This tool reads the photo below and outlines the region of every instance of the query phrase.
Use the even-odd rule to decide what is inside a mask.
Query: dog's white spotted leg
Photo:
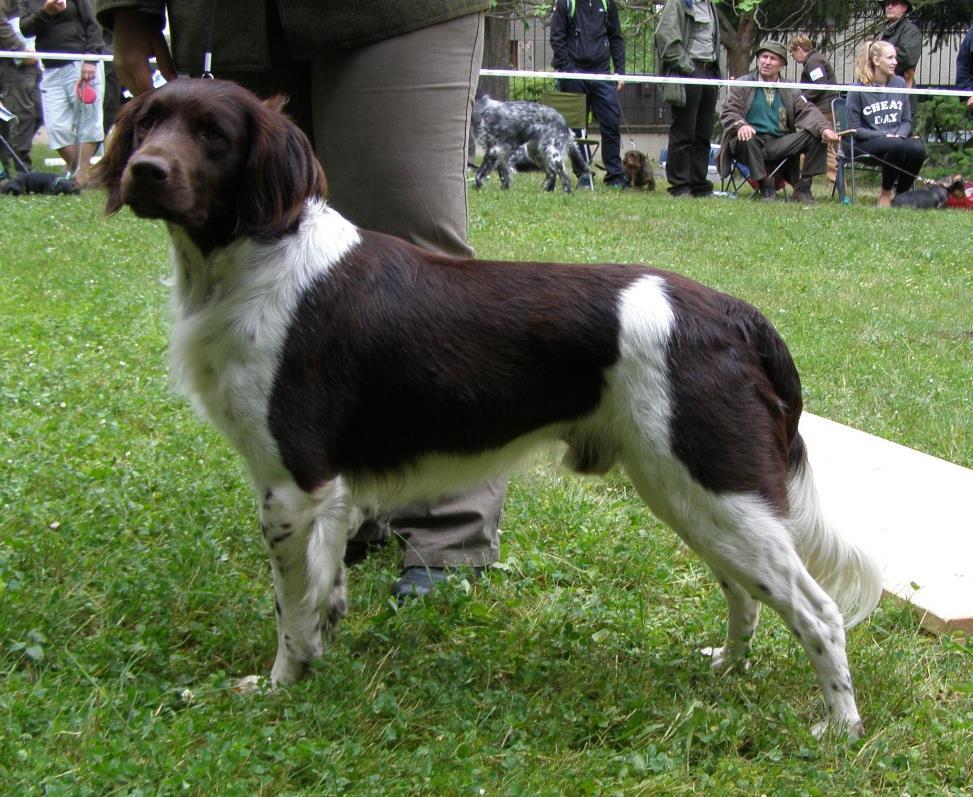
[[[312,494],[305,493],[292,483],[263,486],[261,494],[261,526],[270,559],[276,596],[278,647],[271,675],[272,686],[292,684],[305,674],[312,660],[322,654],[321,631],[333,631],[345,610],[344,574],[342,558],[347,536],[349,512],[345,487],[340,479],[329,483]]]
[[[740,585],[719,571],[713,570],[725,597],[728,607],[728,621],[725,645],[719,648],[704,648],[700,651],[711,659],[711,666],[714,672],[721,673],[741,669],[746,669],[749,665],[748,659],[753,638],[759,618],[760,604]]]
[[[823,692],[828,715],[827,721],[812,728],[813,734],[820,735],[826,730],[847,733],[851,739],[859,738],[864,732],[855,699],[847,656],[843,617],[835,603],[802,567],[797,579],[789,613],[781,612],[811,660]]]
[[[674,526],[693,549],[718,573],[728,577],[727,585],[740,585],[754,599],[769,606],[783,618],[809,656],[822,689],[828,714],[827,728],[857,738],[863,731],[853,691],[845,647],[844,622],[836,604],[808,573],[797,552],[789,529],[763,501],[745,496],[726,496],[711,501],[706,512],[681,513],[669,507]],[[733,634],[739,643],[751,624],[746,609],[750,604],[733,590],[724,589],[730,602],[731,623],[728,629],[728,651],[721,652],[724,659],[742,649],[731,642]]]
[[[752,526],[739,540],[721,547],[720,553],[726,558],[720,568],[730,574],[756,598],[769,606],[782,617],[808,654],[823,692],[828,715],[826,726],[838,732],[845,732],[852,738],[859,738],[863,730],[854,695],[845,647],[844,620],[834,600],[817,584],[804,567],[785,528],[775,521],[765,521],[762,528]],[[724,541],[729,542],[724,528]],[[816,733],[823,726],[815,726]]]
[[[511,185],[511,171],[508,160],[509,156],[509,152],[505,151],[497,158],[497,169],[502,189],[509,189]]]

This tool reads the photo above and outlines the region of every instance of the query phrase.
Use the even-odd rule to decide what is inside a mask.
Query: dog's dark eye
[[[155,121],[153,117],[146,115],[137,120],[136,126],[137,130],[142,133],[145,133],[151,130],[155,123]]]
[[[200,135],[203,140],[210,142],[221,142],[226,140],[226,137],[222,130],[215,126],[211,125],[200,128]]]

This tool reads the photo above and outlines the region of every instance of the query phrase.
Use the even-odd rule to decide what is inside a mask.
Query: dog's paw
[[[816,723],[811,729],[811,733],[816,739],[821,740],[827,737],[833,737],[835,738],[846,737],[848,741],[854,741],[860,739],[864,734],[864,727],[861,721],[857,719],[852,719],[847,721],[841,721],[833,720]]]
[[[749,669],[750,663],[745,656],[735,656],[728,655],[726,646],[717,648],[707,647],[700,649],[700,654],[710,659],[710,666],[714,673],[721,674],[740,670],[745,671]]]
[[[240,679],[234,684],[233,689],[237,694],[248,696],[258,694],[264,694],[270,692],[273,688],[270,681],[267,677],[258,675],[250,675]]]

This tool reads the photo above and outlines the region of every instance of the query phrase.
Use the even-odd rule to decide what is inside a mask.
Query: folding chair
[[[18,174],[26,173],[30,171],[4,136],[0,134],[0,146],[8,153],[18,170]],[[17,121],[18,117],[4,105],[0,101],[0,123],[3,123],[3,130],[6,131],[6,124],[13,121]],[[0,160],[0,172],[6,177],[6,170]]]
[[[870,171],[880,171],[880,164],[867,153],[856,152],[855,145],[855,129],[848,127],[846,97],[836,97],[831,104],[833,126],[840,139],[836,157],[837,163],[836,168],[835,191],[841,204],[853,204],[856,197],[856,169],[864,168]],[[846,166],[850,167],[851,177],[851,199],[846,199],[846,191],[845,172]]]
[[[737,197],[744,186],[748,185],[753,189],[749,198],[753,199],[758,196],[760,188],[759,182],[751,178],[749,169],[746,164],[731,157],[730,171],[726,176],[721,178],[721,191],[728,196]],[[787,161],[783,160],[777,163],[768,174],[768,178],[774,179],[776,189],[782,192],[786,190],[786,182],[780,172]]]
[[[570,129],[581,132],[575,134],[576,141],[585,156],[586,161],[591,165],[600,145],[600,139],[588,138],[588,131],[590,114],[587,101],[587,94],[581,93],[546,90],[542,92],[540,103],[561,112]]]

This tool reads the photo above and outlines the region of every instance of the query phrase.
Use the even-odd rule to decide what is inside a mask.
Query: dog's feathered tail
[[[851,628],[866,618],[876,607],[882,595],[881,569],[870,554],[841,535],[829,521],[822,510],[804,440],[797,429],[802,408],[801,389],[797,370],[783,340],[769,322],[762,318],[755,332],[762,339],[757,342],[762,355],[764,368],[785,408],[788,461],[789,528],[800,556],[810,574],[838,605],[846,628]]]

